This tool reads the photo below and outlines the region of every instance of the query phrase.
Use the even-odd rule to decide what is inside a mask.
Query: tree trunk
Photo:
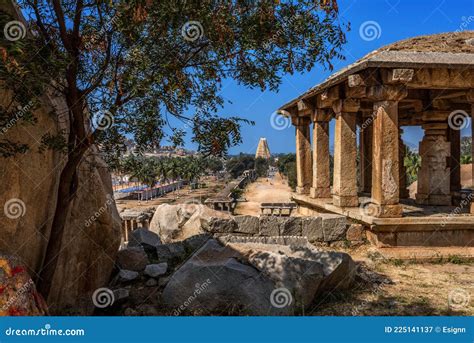
[[[37,286],[39,291],[47,301],[51,288],[59,257],[63,248],[62,242],[67,218],[69,212],[78,187],[78,178],[77,169],[85,153],[92,146],[92,138],[87,139],[87,132],[85,128],[85,119],[83,111],[84,107],[81,98],[80,93],[76,93],[71,96],[66,96],[69,112],[68,159],[60,175],[56,207],[51,227],[51,230],[42,265],[37,282]]]
[[[63,235],[67,218],[77,187],[77,164],[68,160],[60,176],[56,207],[52,223],[51,230],[45,255],[37,284],[38,290],[46,300],[50,292],[55,271],[57,267],[59,256],[61,252]]]

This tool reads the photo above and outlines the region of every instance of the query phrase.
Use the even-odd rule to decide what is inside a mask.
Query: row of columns
[[[402,213],[402,208],[399,204],[399,186],[405,182],[400,182],[401,174],[399,163],[401,157],[400,148],[400,133],[398,123],[398,100],[385,100],[374,102],[374,115],[368,119],[369,123],[366,127],[362,124],[360,144],[361,173],[360,180],[362,191],[371,192],[371,197],[380,207],[379,216],[390,217],[399,217]],[[312,116],[313,126],[313,142],[312,157],[309,130],[310,116],[292,118],[296,128],[297,189],[297,193],[304,194],[309,193],[312,198],[331,198],[329,164],[329,122],[331,118],[329,114],[330,109],[317,109]],[[355,207],[359,205],[357,182],[357,150],[356,127],[357,114],[360,108],[358,100],[350,99],[336,100],[331,107],[336,119],[335,128],[334,151],[334,173],[332,195],[333,204],[342,207]]]
[[[399,128],[398,117],[398,105],[399,99],[395,99],[375,101],[373,114],[359,122],[360,177],[357,176],[356,156],[357,152],[356,131],[356,122],[359,109],[358,101],[353,99],[336,100],[331,108],[335,118],[334,161],[334,173],[332,195],[330,190],[329,155],[329,122],[331,118],[331,109],[317,108],[311,116],[293,117],[293,123],[296,129],[297,193],[308,194],[313,198],[328,198],[332,196],[333,204],[342,207],[354,207],[359,205],[358,191],[371,193],[371,199],[380,206],[379,217],[401,217],[403,208],[399,203],[400,198],[408,197],[404,160],[406,149],[401,137],[403,130]],[[460,174],[460,130],[450,129],[445,121],[430,122],[423,123],[424,136],[419,149],[423,160],[418,176],[416,203],[430,205],[452,205],[452,195],[461,191]],[[313,126],[313,150],[310,141],[310,124],[312,120]],[[356,189],[359,178],[360,188]],[[474,117],[474,104],[471,113]]]

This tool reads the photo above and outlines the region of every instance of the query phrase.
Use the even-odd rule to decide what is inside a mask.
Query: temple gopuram
[[[474,114],[474,30],[417,37],[395,43],[372,52],[356,62],[335,73],[297,98],[280,107],[279,113],[291,118],[296,134],[297,188],[293,198],[302,214],[313,215],[323,212],[343,214],[356,223],[361,223],[368,228],[370,241],[379,246],[474,246],[474,195],[472,189],[462,189],[460,175],[460,145],[461,129],[469,126],[474,131],[471,121]],[[421,159],[415,199],[409,198],[404,160],[406,150],[402,139],[403,127],[420,126],[424,134],[418,149]],[[331,121],[335,121],[334,146],[334,165],[332,181],[330,175],[330,145],[329,126]]]

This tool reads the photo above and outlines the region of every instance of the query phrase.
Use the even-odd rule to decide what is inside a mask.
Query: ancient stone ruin
[[[460,131],[474,115],[474,31],[465,31],[410,39],[376,50],[353,64],[332,75],[324,82],[315,86],[280,108],[282,114],[290,117],[296,129],[297,191],[294,199],[306,214],[322,211],[342,214],[369,227],[371,240],[378,245],[401,246],[407,245],[450,246],[474,246],[474,208],[472,191],[460,189]],[[406,178],[403,162],[405,150],[401,137],[404,126],[421,126],[425,134],[418,148],[422,159],[415,204],[407,199]],[[334,149],[334,175],[332,187],[330,181],[329,122],[335,120]],[[358,147],[360,156],[359,181],[357,173],[357,151]]]

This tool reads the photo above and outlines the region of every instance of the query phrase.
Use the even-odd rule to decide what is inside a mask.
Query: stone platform
[[[449,206],[429,206],[416,204],[410,199],[401,200],[404,215],[400,218],[380,218],[370,215],[371,211],[370,198],[366,197],[359,197],[360,207],[341,207],[334,205],[332,198],[315,199],[303,194],[293,194],[293,200],[298,204],[300,213],[304,215],[312,215],[317,213],[326,212],[344,215],[354,221],[362,224],[368,228],[367,235],[369,240],[378,247],[414,246],[447,247],[451,246],[460,247],[474,247],[474,215],[470,214],[468,208]]]

